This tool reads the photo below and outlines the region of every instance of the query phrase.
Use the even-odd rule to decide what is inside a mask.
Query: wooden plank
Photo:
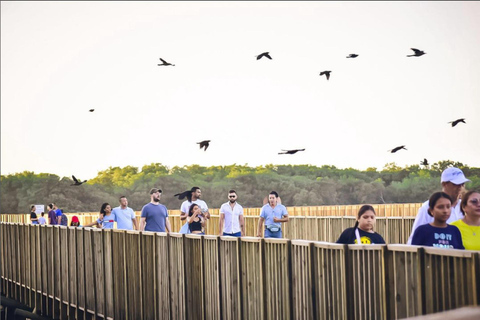
[[[126,265],[125,258],[126,260],[125,245],[125,230],[112,230],[113,234],[112,233],[113,247],[113,271],[114,303],[114,319],[125,319],[127,316],[128,307],[127,302],[127,294],[126,279],[127,275],[126,270]]]
[[[157,303],[158,300],[157,295],[157,283],[156,279],[158,275],[158,268],[156,264],[158,260],[156,256],[156,250],[155,246],[156,242],[155,232],[142,232],[141,237],[141,258],[142,262],[141,281],[144,284],[142,288],[143,303],[144,317],[146,319],[155,319],[158,313],[157,309],[159,305]]]
[[[105,290],[105,276],[104,253],[104,234],[102,229],[91,229],[92,241],[93,274],[91,276],[92,281],[94,282],[95,312],[96,315],[105,318],[106,311]]]
[[[292,274],[291,280],[292,286],[292,299],[293,319],[315,319],[316,312],[314,307],[315,291],[313,281],[312,269],[313,259],[312,254],[313,242],[302,240],[291,240],[291,246]]]
[[[203,241],[204,251],[203,249],[204,272],[204,284],[205,288],[204,292],[205,304],[205,319],[221,319],[220,290],[220,280],[219,257],[219,237],[215,236],[204,236]]]
[[[205,297],[204,299],[203,262],[203,243],[201,235],[187,234],[184,238],[184,248],[185,270],[186,301],[187,319],[205,319],[204,311]]]
[[[169,234],[169,247],[170,259],[169,264],[170,268],[170,285],[171,307],[171,315],[172,319],[185,319],[187,315],[185,305],[185,281],[184,283],[185,276],[184,253],[183,238],[183,234]]]
[[[240,260],[241,264],[241,281],[242,285],[241,289],[241,293],[243,316],[246,319],[265,319],[264,306],[265,302],[264,295],[263,266],[262,257],[264,254],[262,239],[250,237],[241,237],[241,256]]]
[[[104,290],[105,312],[105,318],[114,318],[114,298],[113,271],[113,247],[112,230],[108,229],[103,229],[103,254],[104,276]]]
[[[169,236],[165,233],[155,233],[155,245],[156,255],[155,253],[156,267],[155,289],[156,295],[156,319],[165,320],[176,318],[177,317],[171,317],[171,309],[170,303],[171,299],[170,272],[171,274],[170,265],[170,261],[171,259],[169,251]]]
[[[141,251],[140,234],[135,231],[127,231],[125,235],[125,247],[127,283],[127,291],[128,295],[126,300],[128,305],[127,310],[127,317],[133,319],[143,319],[142,296],[143,284],[141,280],[141,262],[140,255]]]

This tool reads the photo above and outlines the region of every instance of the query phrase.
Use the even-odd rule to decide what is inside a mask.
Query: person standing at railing
[[[289,221],[288,211],[284,205],[278,203],[278,193],[275,191],[271,191],[269,194],[269,203],[264,205],[261,209],[257,232],[257,237],[262,237],[262,231],[264,222],[265,224],[265,231],[264,238],[282,238],[282,234],[281,223]]]
[[[385,244],[385,241],[382,236],[374,231],[375,224],[376,220],[376,214],[374,208],[370,205],[363,205],[360,209],[357,215],[357,220],[354,226],[343,231],[336,243],[349,244]]]
[[[462,237],[462,241],[466,250],[480,250],[480,191],[473,190],[466,193],[463,197],[461,201],[461,211],[465,214],[464,218],[456,221],[451,224],[455,226],[460,230]]]
[[[186,220],[190,208],[193,203],[197,204],[201,209],[201,215],[205,220],[210,219],[210,215],[208,206],[207,206],[206,202],[200,199],[202,195],[201,189],[198,187],[192,187],[190,190],[180,193],[174,195],[180,200],[187,198],[182,204],[180,210],[181,211],[180,218],[182,220]],[[180,233],[190,233],[187,221],[181,228]]]
[[[57,215],[56,217],[56,212],[53,210],[54,206],[52,203],[47,205],[47,210],[49,210],[48,217],[50,226],[51,225],[56,225],[58,224]]]
[[[111,205],[108,203],[103,203],[101,207],[100,212],[99,218],[95,221],[91,223],[85,225],[84,227],[90,227],[95,226],[98,228],[109,229],[113,229],[114,225],[115,217],[112,211]]]
[[[470,182],[470,180],[466,178],[461,169],[452,167],[446,169],[442,172],[441,179],[442,191],[447,194],[448,194],[452,201],[451,213],[450,217],[447,222],[448,224],[463,218],[463,214],[461,213],[460,206],[461,201],[460,196],[466,182]],[[432,223],[434,219],[429,213],[429,201],[427,200],[419,210],[414,222],[410,236],[406,244],[412,244],[413,235],[417,228],[422,225]]]
[[[73,216],[71,222],[70,226],[77,227],[82,227],[82,225],[81,225],[78,217],[77,216]]]
[[[35,205],[32,205],[31,208],[30,218],[32,226],[33,225],[37,225],[39,224],[38,219],[36,212],[36,208]]]
[[[162,232],[166,232],[171,233],[171,228],[170,223],[168,217],[168,211],[165,205],[160,203],[160,199],[162,194],[162,190],[158,188],[152,188],[149,193],[150,193],[151,201],[142,208],[141,214],[140,227],[140,231]]]
[[[459,229],[455,226],[447,224],[447,222],[451,214],[452,201],[449,195],[443,192],[437,192],[432,195],[429,200],[429,207],[428,214],[434,218],[433,222],[420,226],[416,229],[412,239],[412,245],[428,246],[451,249],[465,249],[462,241],[462,237]]]
[[[114,214],[114,219],[117,223],[117,229],[130,230],[136,230],[138,229],[136,220],[135,213],[128,205],[128,201],[126,196],[121,196],[119,199],[120,206],[113,209],[112,213]]]
[[[42,225],[46,224],[46,219],[44,217],[44,212],[42,212],[41,215],[42,216],[38,218],[38,221],[40,225]]]
[[[203,235],[205,234],[202,230],[205,226],[205,220],[202,216],[201,212],[201,208],[200,206],[196,204],[192,204],[189,209],[188,213],[187,222],[189,226],[190,232],[190,233],[195,234]]]
[[[223,204],[222,205],[219,211],[220,212],[219,227],[219,236],[231,236],[238,237],[245,236],[245,231],[243,211],[243,207],[237,203],[237,195],[235,190],[230,190],[228,193],[228,197],[229,201]]]

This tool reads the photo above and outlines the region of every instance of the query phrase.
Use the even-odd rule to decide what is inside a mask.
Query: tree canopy
[[[105,201],[114,207],[118,205],[118,197],[127,196],[130,207],[137,211],[150,201],[149,190],[153,187],[160,187],[163,191],[161,202],[169,209],[179,209],[182,201],[172,196],[195,186],[202,188],[202,198],[213,208],[219,208],[227,199],[228,190],[235,189],[239,197],[238,201],[245,207],[262,207],[264,197],[273,189],[278,192],[286,206],[301,206],[394,203],[406,203],[423,202],[434,192],[441,190],[440,177],[443,170],[451,165],[460,168],[471,182],[466,184],[467,190],[480,188],[480,168],[470,167],[459,162],[447,160],[435,163],[430,166],[413,165],[402,168],[393,163],[388,163],[380,171],[376,168],[369,168],[364,171],[351,168],[342,169],[326,165],[320,167],[309,165],[269,165],[254,167],[243,165],[214,166],[206,167],[195,165],[169,168],[159,163],[147,164],[140,169],[132,166],[121,167],[111,167],[98,173],[96,177],[79,186],[71,186],[72,180],[67,177],[61,178],[55,174],[26,172],[1,176],[1,213],[27,213],[31,204],[46,204],[54,202],[66,212],[97,212]]]

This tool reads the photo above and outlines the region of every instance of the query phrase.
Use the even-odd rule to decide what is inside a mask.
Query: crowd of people
[[[473,250],[480,250],[480,191],[473,190],[465,192],[465,183],[470,181],[459,168],[452,167],[444,170],[441,176],[442,191],[434,193],[420,208],[414,222],[408,244],[414,245]],[[129,206],[127,198],[123,195],[119,199],[119,206],[112,209],[111,205],[107,203],[102,204],[97,221],[82,226],[113,229],[115,221],[118,229],[147,231],[154,232],[172,232],[166,206],[160,203],[162,190],[158,188],[152,188],[149,192],[151,201],[142,207],[139,227],[134,212]],[[202,193],[198,186],[177,195],[180,200],[187,198],[180,206],[180,219],[185,222],[179,231],[180,233],[205,234],[205,228],[210,216],[207,203],[201,199]],[[363,205],[358,212],[355,225],[343,231],[336,243],[347,244],[384,244],[385,241],[381,235],[374,231],[376,216],[374,208],[370,205]],[[282,224],[289,221],[287,209],[281,202],[277,191],[271,191],[268,196],[268,201],[261,207],[256,237],[275,238],[283,238]],[[245,236],[245,223],[242,206],[237,202],[238,196],[236,190],[228,190],[228,201],[220,206],[219,235],[237,237]],[[48,206],[48,223],[54,225],[68,225],[68,219],[59,207],[52,203]],[[36,208],[32,205],[30,219],[32,224],[46,224],[43,211],[38,218],[35,212]],[[77,216],[72,216],[71,226],[82,227]]]

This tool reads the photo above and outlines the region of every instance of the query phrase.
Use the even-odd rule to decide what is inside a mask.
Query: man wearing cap
[[[459,168],[451,167],[443,170],[441,177],[442,191],[448,194],[452,200],[451,213],[450,218],[446,221],[449,224],[464,217],[460,209],[461,203],[459,196],[465,183],[471,181],[465,177],[462,171]],[[419,226],[433,222],[433,217],[428,214],[429,202],[427,199],[419,210],[414,222],[410,236],[406,244],[411,244],[413,235],[415,231]]]
[[[162,190],[158,188],[152,188],[149,193],[150,193],[151,201],[143,207],[141,212],[140,229],[141,231],[164,232],[171,232],[171,228],[170,223],[168,219],[168,212],[167,207],[160,203],[160,201]]]

